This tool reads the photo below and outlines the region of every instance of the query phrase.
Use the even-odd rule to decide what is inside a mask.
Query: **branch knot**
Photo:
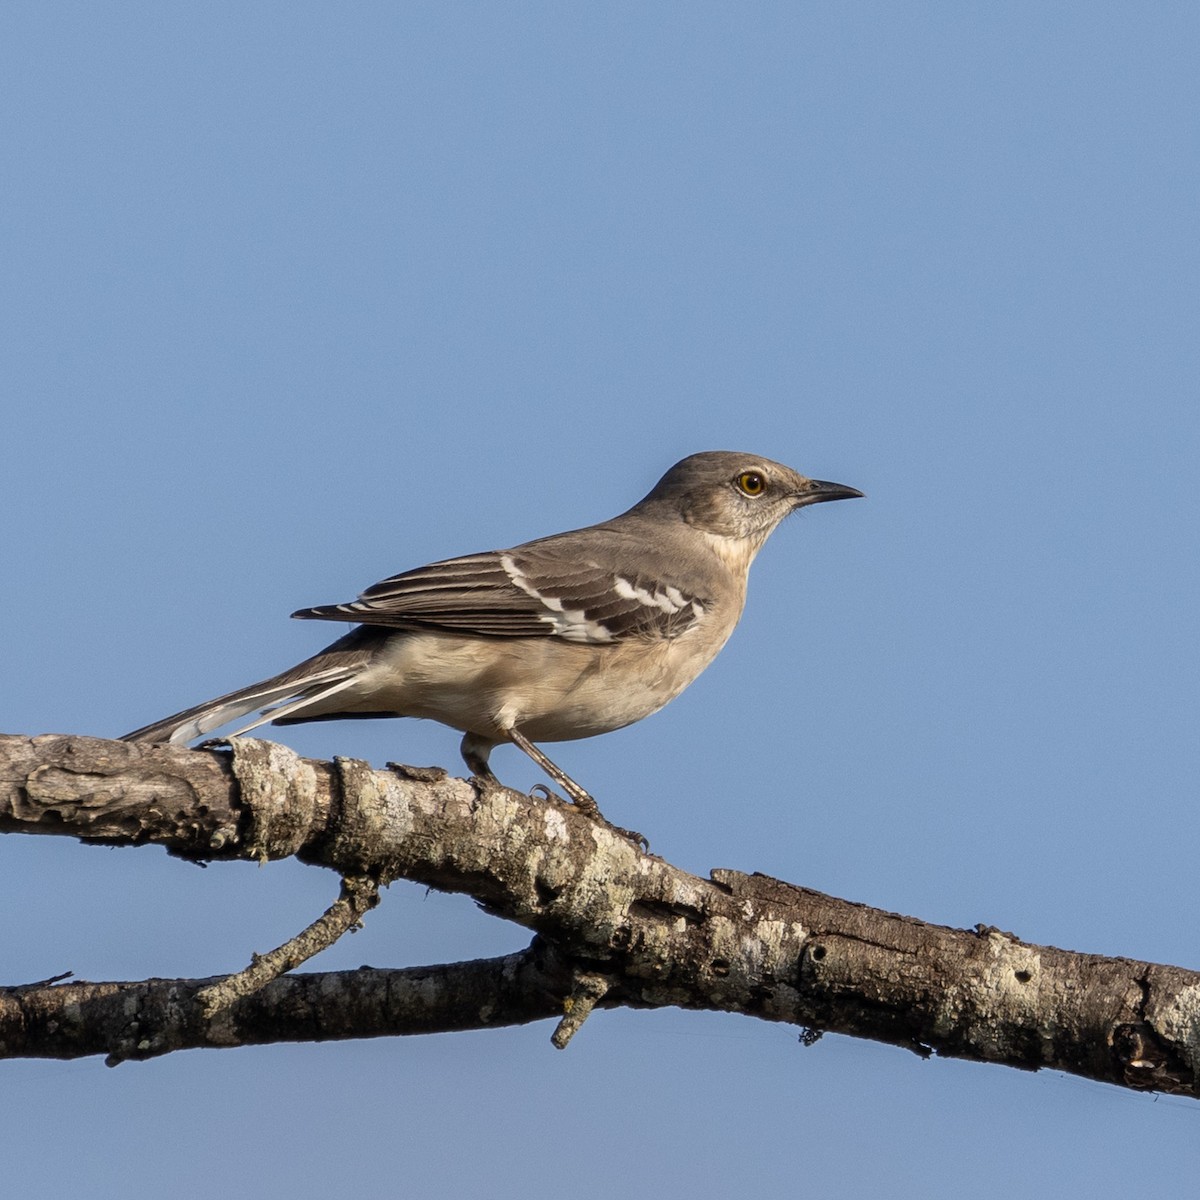
[[[228,740],[232,755],[232,770],[238,784],[246,822],[245,843],[247,856],[261,862],[293,856],[305,845],[311,835],[317,807],[317,776],[312,766],[288,747],[259,739],[236,737]]]

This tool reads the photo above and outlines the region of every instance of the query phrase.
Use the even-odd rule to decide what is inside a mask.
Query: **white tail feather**
[[[252,722],[230,733],[230,737],[240,736],[250,731],[284,716],[303,710],[313,704],[324,700],[342,691],[357,681],[352,675],[317,692],[304,695],[290,703],[266,709]]]
[[[269,680],[181,712],[125,736],[126,740],[146,742],[165,741],[176,744],[184,744],[209,733],[253,711],[266,709],[261,718],[237,732],[242,733],[274,719],[278,716],[300,710],[348,687],[358,676],[357,668],[340,665],[315,671],[310,675],[283,681]],[[284,701],[282,707],[268,708]]]

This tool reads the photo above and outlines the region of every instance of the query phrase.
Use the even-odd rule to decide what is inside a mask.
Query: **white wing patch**
[[[677,588],[669,586],[660,592],[653,592],[636,586],[624,578],[617,575],[614,580],[614,590],[617,595],[625,599],[634,600],[647,607],[659,609],[668,615],[675,615],[690,606],[696,611],[697,606],[683,596]]]
[[[648,607],[660,610],[670,618],[690,609],[688,624],[701,619],[705,610],[701,602],[686,597],[675,587],[669,585],[661,591],[652,592],[644,588],[638,587],[622,577],[615,577],[614,590],[622,598],[634,600]]]
[[[513,584],[548,610],[537,618],[552,626],[554,634],[568,641],[592,644],[613,642],[613,633],[601,623],[588,618],[583,610],[566,608],[560,599],[540,593],[518,567],[510,554],[501,554],[499,562]]]

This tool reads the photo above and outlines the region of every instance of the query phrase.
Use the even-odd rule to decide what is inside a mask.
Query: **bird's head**
[[[755,552],[784,517],[804,506],[829,501],[863,496],[862,492],[848,486],[809,478],[779,463],[753,455],[724,451],[694,453],[671,467],[637,508],[673,512],[690,525],[717,538],[747,541]]]

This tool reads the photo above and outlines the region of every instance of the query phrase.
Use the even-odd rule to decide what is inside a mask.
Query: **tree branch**
[[[561,1014],[561,994],[571,976],[537,940],[527,950],[503,957],[439,966],[387,970],[365,967],[352,971],[307,973],[280,977],[208,1020],[203,1014],[199,994],[221,980],[205,979],[149,980],[137,982],[81,982],[0,989],[0,1057],[73,1058],[104,1054],[110,1066],[131,1059],[148,1059],[176,1050],[463,1031],[523,1024]]]
[[[32,1055],[65,1051],[39,1012],[84,1011],[67,1050],[137,1058],[186,1045],[216,1045],[466,1028],[558,1015],[557,1043],[565,1044],[594,1005],[717,1009],[878,1040],[911,1049],[1032,1069],[1050,1067],[1126,1086],[1197,1095],[1200,1054],[1200,975],[1179,968],[1033,946],[992,928],[950,929],[836,899],[770,878],[719,870],[702,880],[643,852],[564,804],[403,768],[377,772],[357,761],[310,762],[275,744],[240,738],[229,751],[197,751],[50,735],[42,738],[0,737],[0,831],[58,833],[110,844],[158,843],[189,859],[299,857],[302,861],[383,883],[402,877],[473,896],[487,909],[539,934],[526,956],[396,972],[357,972],[281,977],[205,1023],[194,994],[212,981],[77,984],[16,990],[0,1002],[0,1053]],[[417,1017],[381,1019],[374,989],[385,975],[400,996],[409,980],[428,980],[431,999]],[[136,1029],[89,1007],[119,993]],[[485,1021],[479,997],[494,995]]]

